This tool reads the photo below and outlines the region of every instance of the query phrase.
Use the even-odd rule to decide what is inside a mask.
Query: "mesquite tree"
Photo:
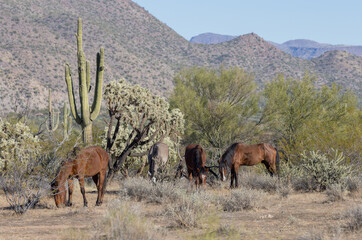
[[[167,136],[176,137],[183,132],[184,124],[183,115],[179,109],[174,109],[170,111],[168,102],[164,99],[137,85],[133,86],[122,80],[118,82],[112,81],[105,87],[104,96],[109,113],[110,119],[108,127],[106,131],[106,149],[115,158],[114,162],[109,164],[109,171],[106,179],[112,179],[114,173],[118,171],[122,166],[127,157],[142,156],[146,154],[150,146],[156,142],[161,141]]]

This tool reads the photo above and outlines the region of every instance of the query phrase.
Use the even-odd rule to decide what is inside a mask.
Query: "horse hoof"
[[[67,207],[71,207],[72,205],[72,203],[67,203],[66,205]]]
[[[98,202],[97,201],[96,206],[101,206],[102,204],[102,202]]]

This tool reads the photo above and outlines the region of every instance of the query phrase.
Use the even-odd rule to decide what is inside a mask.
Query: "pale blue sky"
[[[208,32],[231,35],[241,35],[252,32],[257,34],[266,40],[282,43],[289,40],[298,39],[308,39],[323,43],[339,44],[362,45],[362,0],[343,0],[339,1],[335,0],[133,0],[158,19],[166,24],[178,33],[188,40],[193,36],[203,33]]]

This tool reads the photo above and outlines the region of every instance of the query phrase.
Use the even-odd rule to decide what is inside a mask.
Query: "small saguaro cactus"
[[[59,112],[56,112],[52,111],[51,94],[51,89],[49,89],[48,107],[48,117],[46,126],[48,131],[50,132],[54,132],[58,127],[59,121]]]
[[[79,85],[80,105],[80,115],[78,112],[76,105],[75,97],[73,89],[73,83],[71,77],[70,68],[68,63],[66,63],[65,70],[65,79],[67,84],[68,94],[71,112],[74,119],[75,119],[76,123],[81,125],[83,134],[83,141],[86,145],[92,143],[92,122],[96,119],[99,114],[101,106],[102,92],[103,79],[104,67],[104,49],[100,47],[100,51],[101,52],[97,53],[96,70],[95,90],[92,107],[90,109],[88,98],[88,93],[90,90],[90,69],[89,62],[85,60],[85,55],[82,46],[82,21],[80,17],[78,20],[78,27],[76,36],[77,38],[77,47],[78,69]]]
[[[70,111],[68,107],[67,109],[67,105],[68,104],[64,103],[63,112],[63,135],[64,139],[67,138],[71,129],[72,121],[72,117],[70,115]]]

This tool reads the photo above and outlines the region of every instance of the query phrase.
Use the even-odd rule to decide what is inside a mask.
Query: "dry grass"
[[[160,239],[179,240],[184,239],[306,239],[321,236],[325,239],[350,239],[355,240],[360,239],[361,210],[355,210],[356,206],[361,206],[362,200],[360,192],[355,193],[353,197],[345,194],[343,202],[339,201],[325,203],[326,194],[318,192],[305,193],[299,192],[290,192],[287,198],[280,198],[279,193],[266,193],[260,190],[253,189],[263,195],[262,200],[252,210],[225,211],[218,202],[220,198],[231,199],[231,192],[238,191],[242,192],[244,188],[230,190],[227,184],[217,188],[208,187],[202,191],[187,191],[188,185],[175,185],[175,189],[180,188],[181,196],[178,200],[170,201],[152,202],[145,199],[136,203],[134,197],[124,197],[123,192],[119,190],[121,184],[114,182],[108,188],[103,205],[99,207],[94,206],[97,196],[94,185],[86,186],[86,194],[89,204],[88,208],[83,208],[82,199],[77,183],[74,192],[73,206],[69,208],[56,209],[52,198],[43,198],[39,204],[38,208],[29,210],[26,214],[20,217],[13,214],[12,210],[8,209],[4,194],[0,191],[0,239],[88,239],[94,236],[101,238],[111,234],[113,230],[109,227],[112,221],[115,225],[115,229],[121,229],[127,225],[131,218],[137,219],[133,225],[140,225],[132,230],[132,226],[128,226],[131,232],[141,233],[143,223]],[[185,227],[175,222],[175,218],[165,213],[170,206],[179,215],[184,214],[188,217],[194,217],[195,220],[187,220],[186,225],[193,221],[198,223],[192,227]],[[195,217],[193,211],[201,208],[201,214]],[[185,199],[185,204],[180,204],[181,199]],[[119,204],[112,205],[114,200],[118,201]],[[187,216],[187,208],[190,214]]]
[[[239,188],[241,189],[236,189],[231,191],[231,196],[226,196],[219,198],[219,202],[222,206],[223,210],[229,212],[234,212],[244,210],[249,210],[254,208],[260,206],[261,203],[266,196],[264,193],[258,190],[243,188]]]

